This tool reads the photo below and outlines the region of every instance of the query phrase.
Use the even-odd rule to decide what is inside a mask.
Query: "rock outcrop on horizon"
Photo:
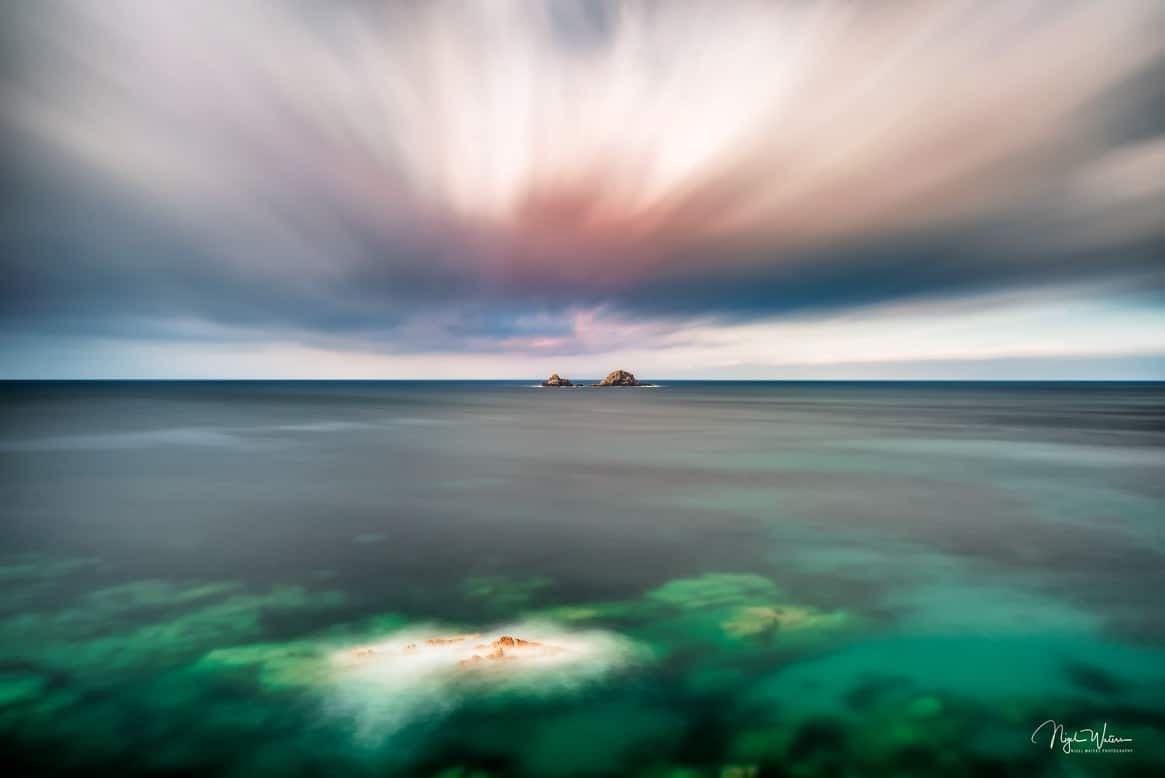
[[[549,378],[542,382],[542,386],[553,387],[573,386],[573,383],[569,379],[561,378],[557,373],[553,373]]]
[[[601,381],[595,386],[639,386],[640,382],[635,377],[632,373],[622,370],[615,370],[610,373]]]

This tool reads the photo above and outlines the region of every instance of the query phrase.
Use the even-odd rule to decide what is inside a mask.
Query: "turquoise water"
[[[0,748],[15,774],[123,774],[503,776],[1151,775],[1165,772],[1165,386],[1154,384],[905,384],[660,382],[659,389],[551,390],[521,382],[0,384]],[[1050,718],[1072,730],[1101,727],[1129,741],[1094,753],[1064,753],[1033,731]],[[503,634],[541,645],[503,649],[505,661],[487,657]]]

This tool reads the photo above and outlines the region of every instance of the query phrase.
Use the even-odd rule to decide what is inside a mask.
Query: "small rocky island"
[[[553,373],[549,378],[542,382],[541,386],[548,387],[569,387],[574,385],[569,379],[561,378],[557,373]]]
[[[615,370],[610,373],[602,380],[593,386],[640,386],[641,384],[632,373],[622,370]]]
[[[651,387],[655,385],[642,383],[630,372],[623,370],[614,370],[599,382],[588,384],[577,384],[555,373],[541,383],[541,387],[622,387],[626,386],[637,387]]]

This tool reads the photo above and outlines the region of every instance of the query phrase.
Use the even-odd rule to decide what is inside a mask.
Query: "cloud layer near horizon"
[[[206,3],[52,2],[4,9],[0,123],[4,136],[2,346],[34,373],[36,340],[174,341],[209,358],[236,341],[359,355],[498,354],[520,364],[660,349],[676,355],[659,368],[680,370],[715,342],[723,364],[815,364],[827,353],[835,363],[918,360],[1163,354],[1162,337],[1128,337],[1128,321],[1161,332],[1165,248],[1165,10],[1157,2],[852,3]],[[1087,302],[1088,339],[1021,327],[999,336],[978,315],[976,327],[955,327],[945,348],[914,347],[908,334],[871,352],[839,322],[897,311],[903,334],[968,309],[961,299],[1007,300],[1020,321],[1028,289],[1037,296],[1047,327]],[[765,339],[778,330],[803,346],[768,349]]]

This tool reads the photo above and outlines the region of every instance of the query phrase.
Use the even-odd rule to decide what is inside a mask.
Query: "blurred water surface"
[[[827,383],[663,382],[655,389],[537,389],[527,382],[256,382],[12,383],[0,385],[0,744],[18,774],[196,772],[225,774],[612,775],[1136,775],[1165,770],[1165,478],[1165,387],[1158,384]],[[394,677],[390,667],[353,685],[336,676],[330,657],[347,646],[403,635],[488,630],[501,628],[603,635],[621,648],[588,672],[519,684]],[[1132,753],[1064,754],[1029,738],[1046,718],[1132,737]]]

